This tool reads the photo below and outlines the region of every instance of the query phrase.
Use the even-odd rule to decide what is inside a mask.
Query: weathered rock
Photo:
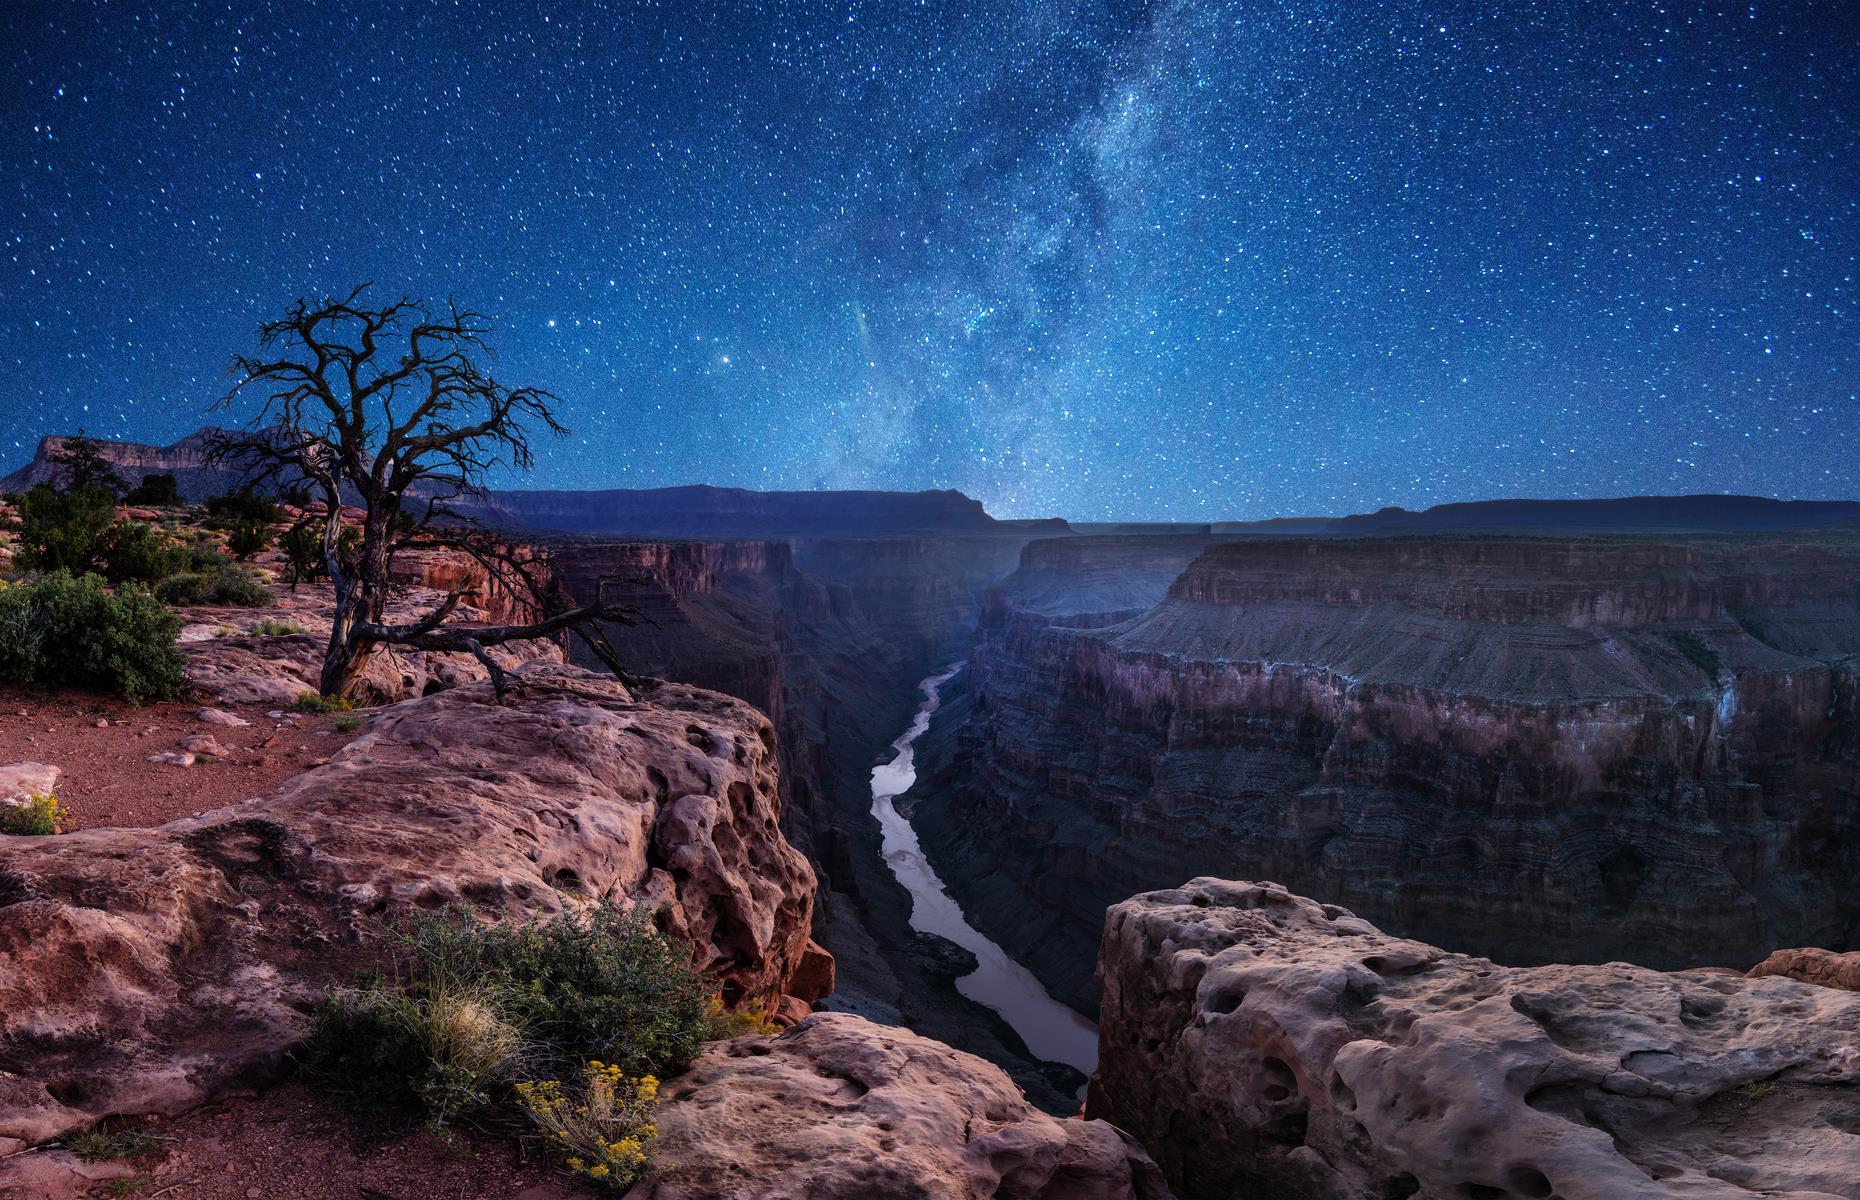
[[[1130,898],[1108,913],[1102,948],[1101,1063],[1086,1110],[1131,1130],[1185,1194],[1199,1198],[1368,1197],[1612,1200],[1860,1197],[1860,995],[1784,979],[1697,972],[1663,973],[1621,964],[1511,968],[1381,933],[1346,910],[1293,896],[1279,886],[1199,878],[1180,888]]]
[[[194,766],[198,760],[193,753],[176,750],[171,750],[147,756],[147,761],[154,763],[185,768]]]
[[[773,734],[765,717],[740,702],[680,685],[653,685],[636,696],[618,681],[559,664],[536,663],[517,674],[510,704],[494,706],[486,683],[468,686],[386,709],[327,766],[293,778],[272,796],[150,829],[96,829],[0,848],[0,1129],[0,1148],[47,1139],[108,1114],[176,1111],[263,1077],[301,1033],[305,1008],[374,953],[359,933],[396,914],[466,903],[490,914],[546,914],[595,897],[641,897],[660,904],[663,923],[690,937],[699,964],[716,977],[728,1000],[756,1000],[774,1009],[806,953],[815,884],[811,869],[781,835]]]
[[[19,805],[36,796],[54,794],[61,771],[58,766],[37,762],[20,762],[0,766],[0,804]]]
[[[1775,951],[1748,972],[1749,977],[1781,976],[1816,985],[1860,992],[1860,952],[1837,953],[1817,948],[1795,948]]]
[[[229,750],[210,735],[196,734],[183,738],[178,744],[177,749],[197,757],[222,758],[230,754]]]
[[[919,758],[928,798],[915,812],[926,851],[971,918],[1067,1001],[1088,1010],[1096,993],[1088,967],[1105,906],[1191,875],[1279,879],[1296,890],[1345,904],[1402,933],[1515,962],[1628,960],[1672,969],[1706,961],[1747,966],[1781,944],[1853,949],[1860,918],[1860,703],[1860,537],[1831,533],[1740,537],[1259,539],[1211,543],[1148,608],[1126,579],[1155,580],[1170,539],[1077,538],[1034,543],[985,615],[964,677],[967,720],[940,761],[935,730]]]
[[[132,1178],[136,1172],[129,1164],[118,1162],[87,1162],[66,1150],[55,1149],[18,1154],[0,1160],[0,1200],[79,1200],[96,1194],[95,1186],[106,1181]]]
[[[630,1200],[862,1200],[879,1197],[913,1197],[922,1200],[1162,1200],[1169,1194],[1156,1167],[1135,1144],[1103,1121],[1060,1120],[1034,1109],[999,1067],[898,1028],[876,1025],[847,1013],[812,1015],[776,1039],[753,1037],[713,1046],[688,1073],[668,1083],[658,1121],[661,1137],[655,1175],[628,1193]]]
[[[203,707],[195,712],[195,718],[205,724],[231,728],[248,727],[250,722],[236,715],[217,708]]]

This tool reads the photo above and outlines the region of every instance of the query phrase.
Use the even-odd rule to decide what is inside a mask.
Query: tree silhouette
[[[283,317],[259,327],[260,354],[234,358],[235,384],[221,402],[229,408],[247,393],[262,393],[263,401],[244,432],[218,434],[208,446],[209,461],[238,466],[249,485],[306,489],[322,502],[320,560],[335,592],[335,614],[320,676],[321,694],[349,695],[374,651],[385,645],[471,653],[485,665],[501,701],[508,681],[488,646],[573,633],[617,674],[625,674],[598,625],[603,620],[631,624],[638,610],[605,600],[600,586],[593,604],[573,607],[548,570],[547,556],[511,546],[454,505],[480,492],[489,470],[503,462],[523,471],[532,465],[531,430],[565,434],[551,411],[557,397],[538,388],[502,385],[480,363],[492,357],[482,338],[492,327],[482,315],[449,302],[441,311],[404,297],[379,308],[365,303],[366,283],[344,297],[297,301]],[[449,623],[463,597],[457,589],[425,615],[403,623],[386,622],[395,554],[423,549],[457,550],[479,563],[529,620],[508,626]],[[346,499],[363,509],[359,535],[345,540],[342,510]]]

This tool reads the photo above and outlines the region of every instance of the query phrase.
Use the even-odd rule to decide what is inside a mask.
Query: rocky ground
[[[271,793],[285,780],[328,759],[356,735],[367,715],[301,713],[252,704],[212,707],[193,702],[131,705],[95,694],[0,687],[0,761],[34,760],[58,767],[57,796],[68,814],[70,830],[114,826],[144,827]],[[150,762],[150,756],[170,753],[190,757],[189,765]]]

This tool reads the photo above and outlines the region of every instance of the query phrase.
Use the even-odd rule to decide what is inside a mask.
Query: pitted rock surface
[[[628,1193],[629,1200],[865,1200],[881,1196],[927,1200],[1165,1200],[1170,1195],[1155,1165],[1135,1144],[1106,1122],[1056,1118],[1034,1109],[1002,1070],[980,1059],[896,1027],[878,1025],[849,1014],[814,1014],[776,1039],[753,1037],[713,1046],[687,1074],[667,1084],[655,1176]]]
[[[1622,964],[1511,968],[1383,934],[1346,910],[1292,895],[1279,886],[1199,878],[1180,888],[1137,895],[1108,912],[1102,949],[1102,1057],[1087,1111],[1130,1130],[1158,1160],[1182,1194],[1200,1199],[1408,1197],[1502,1200],[1734,1200],[1860,1196],[1860,995],[1780,977],[1751,979],[1725,972],[1660,972]]]
[[[636,695],[618,681],[561,664],[537,663],[518,673],[509,705],[493,705],[488,684],[470,685],[386,709],[327,765],[291,779],[276,794],[149,829],[94,829],[48,839],[0,839],[0,1153],[56,1136],[110,1114],[171,1113],[264,1078],[302,1031],[304,1011],[375,952],[364,934],[397,915],[463,903],[495,915],[547,914],[595,897],[638,897],[654,904],[731,999],[758,1000],[775,1010],[806,955],[816,880],[809,865],[781,836],[773,735],[766,718],[744,703],[678,684],[647,685]]]

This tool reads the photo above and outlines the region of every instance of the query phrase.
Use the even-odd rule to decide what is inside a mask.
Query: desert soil
[[[209,1105],[168,1121],[145,1119],[119,1123],[151,1137],[151,1149],[127,1161],[137,1171],[133,1178],[92,1185],[91,1195],[192,1200],[594,1200],[547,1160],[534,1140],[463,1131],[444,1139],[418,1130],[391,1130],[378,1117],[353,1112],[341,1099],[291,1082],[252,1099],[237,1099]]]
[[[207,724],[196,717],[200,703],[163,703],[135,706],[84,692],[5,687],[0,688],[0,763],[37,760],[62,769],[57,796],[68,811],[68,829],[114,826],[144,827],[270,794],[285,780],[325,760],[360,732],[338,728],[353,723],[365,726],[367,713],[336,715],[287,712],[281,719],[266,716],[277,709],[262,705],[216,705],[249,723],[245,728]],[[186,767],[150,762],[149,755],[176,750],[181,740],[194,735],[209,735],[230,752],[226,757]]]

